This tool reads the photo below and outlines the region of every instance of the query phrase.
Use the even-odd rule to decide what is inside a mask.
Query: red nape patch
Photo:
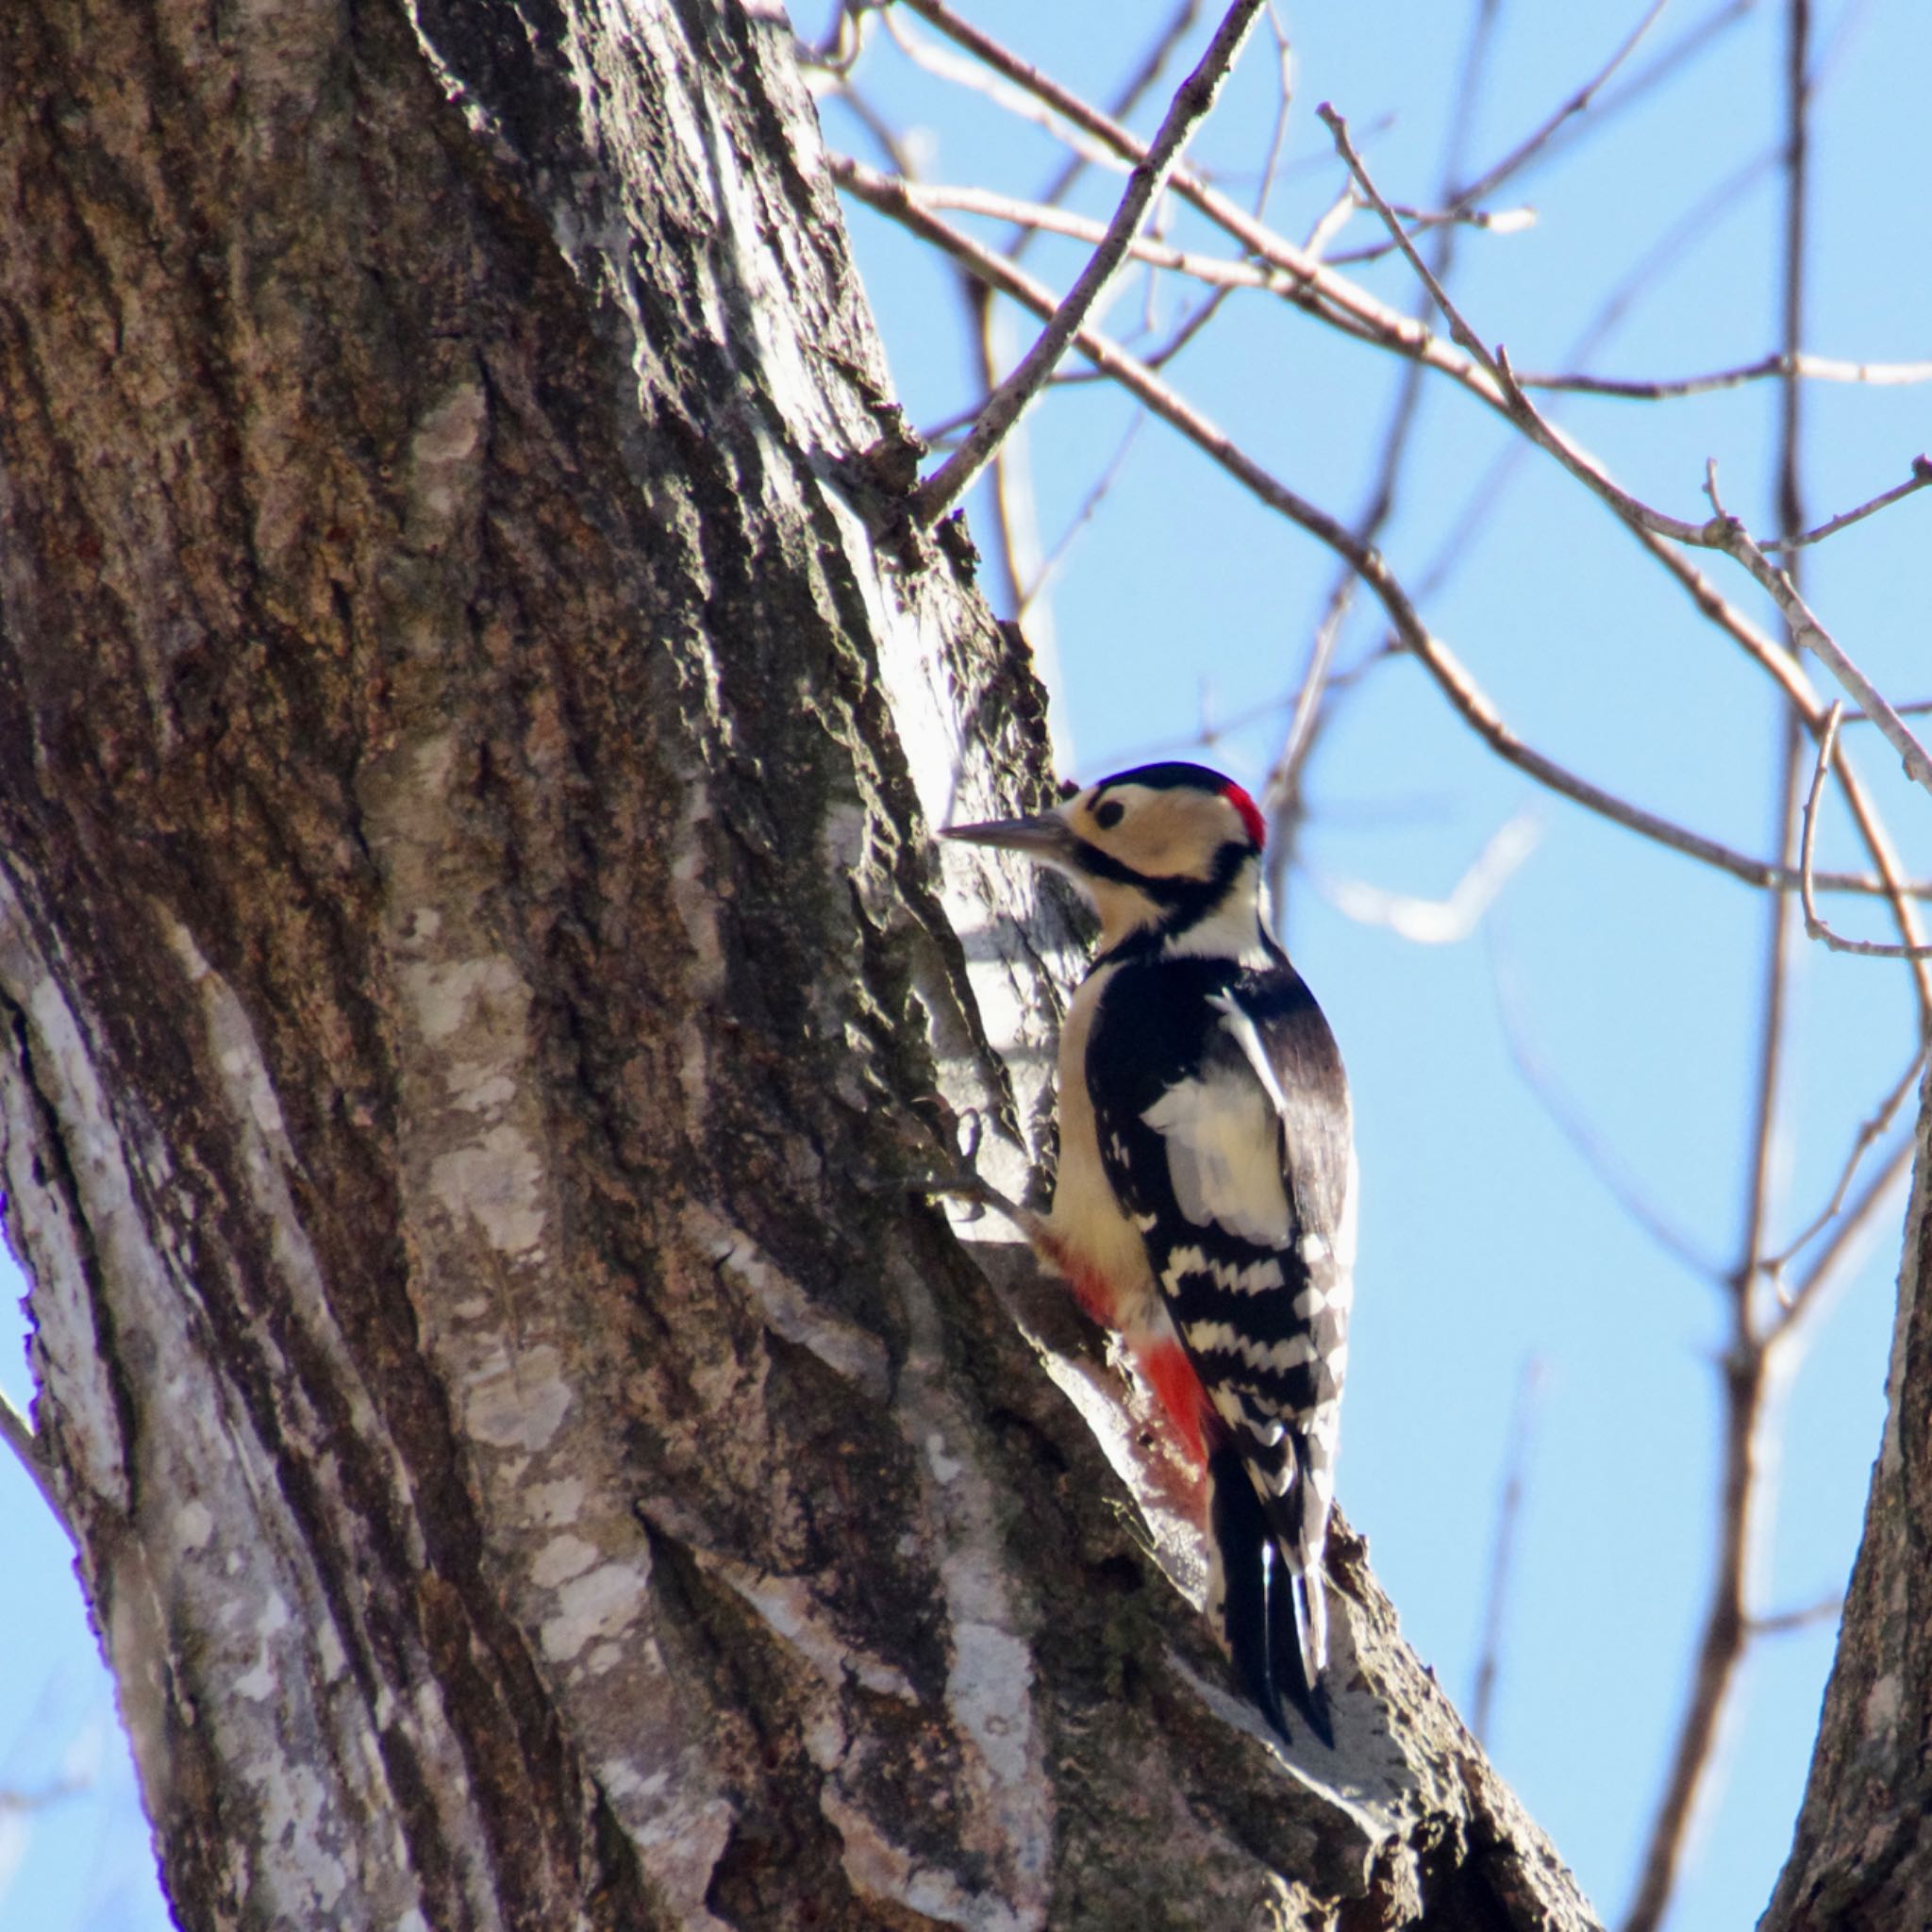
[[[1257,851],[1265,846],[1266,822],[1260,809],[1249,793],[1235,782],[1228,781],[1223,787],[1222,795],[1241,816]]]
[[[1197,1374],[1178,1341],[1164,1341],[1146,1351],[1140,1363],[1194,1466],[1206,1465],[1203,1431],[1206,1396]]]

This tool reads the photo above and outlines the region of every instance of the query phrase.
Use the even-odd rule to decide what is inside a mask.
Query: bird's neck
[[[1253,891],[1241,891],[1238,883],[1216,905],[1184,926],[1161,935],[1159,950],[1164,957],[1227,958],[1246,967],[1258,968],[1268,963],[1272,955],[1259,898]]]

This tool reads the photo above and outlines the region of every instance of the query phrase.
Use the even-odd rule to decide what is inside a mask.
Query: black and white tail
[[[1208,1455],[1210,1575],[1208,1610],[1228,1649],[1244,1690],[1286,1742],[1291,1740],[1282,1699],[1291,1704],[1323,1743],[1333,1749],[1334,1736],[1324,1675],[1326,1663],[1326,1607],[1322,1566],[1326,1507],[1312,1540],[1298,1521],[1306,1481],[1292,1483],[1289,1496],[1271,1510],[1232,1438],[1222,1433]]]

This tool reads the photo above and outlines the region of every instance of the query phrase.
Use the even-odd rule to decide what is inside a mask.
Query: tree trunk
[[[903,509],[912,470],[777,7],[700,0],[649,7],[102,4],[11,8],[0,29],[0,1083],[9,1237],[32,1275],[40,1448],[69,1519],[183,1926],[1571,1927],[1591,1923],[1572,1884],[1402,1644],[1356,1541],[1341,1537],[1341,1749],[1283,1765],[1255,1735],[1191,1608],[1144,1554],[1136,1484],[1176,1575],[1195,1558],[1094,1338],[1011,1245],[962,1247],[914,1182],[954,1164],[953,1119],[976,1118],[988,1176],[1018,1191],[1041,1156],[1063,908],[965,868],[943,892],[926,834],[958,794],[974,816],[1041,791],[1041,699],[1021,644],[989,620],[959,529],[915,533]]]
[[[1932,1924],[1932,1414],[1925,1394],[1932,1381],[1932,1074],[1922,1087],[1913,1185],[1907,1218],[1888,1389],[1888,1415],[1870,1491],[1864,1531],[1842,1616],[1839,1642],[1793,1848],[1759,1932],[1887,1932]]]

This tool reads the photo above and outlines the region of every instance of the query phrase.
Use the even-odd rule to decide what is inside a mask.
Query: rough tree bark
[[[1932,1411],[1925,1395],[1932,1384],[1932,1074],[1922,1087],[1913,1185],[1907,1218],[1888,1388],[1888,1416],[1870,1491],[1863,1536],[1842,1615],[1839,1644],[1792,1851],[1760,1926],[1762,1932],[1893,1932],[1893,1928],[1932,1925]]]
[[[1136,1482],[1175,1574],[1191,1561],[1096,1341],[1009,1246],[965,1247],[910,1182],[950,1161],[952,1118],[975,1113],[991,1177],[1018,1190],[1040,1158],[1063,910],[989,873],[940,880],[926,835],[957,791],[976,814],[1044,786],[1038,688],[974,591],[964,536],[914,534],[903,512],[912,467],[776,7],[702,0],[600,6],[80,0],[0,19],[0,1084],[9,1239],[33,1275],[37,1424],[126,1717],[172,1900],[183,1926],[1584,1927],[1588,1908],[1401,1641],[1356,1541],[1342,1536],[1341,1750],[1285,1768],[1252,1732],[1129,1499]]]

